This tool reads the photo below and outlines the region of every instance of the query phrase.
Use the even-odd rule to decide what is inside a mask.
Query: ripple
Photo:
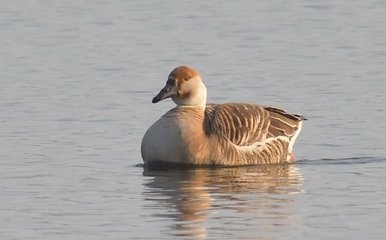
[[[330,158],[316,159],[312,160],[310,159],[306,159],[298,160],[296,163],[300,165],[337,165],[358,164],[366,164],[373,163],[386,162],[386,158],[374,157],[349,157],[345,158],[338,158],[334,159]]]

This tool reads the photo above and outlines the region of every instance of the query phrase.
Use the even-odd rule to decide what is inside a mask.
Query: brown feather
[[[298,129],[299,123],[304,120],[306,120],[303,116],[294,114],[290,114],[281,109],[270,107],[265,107],[265,111],[266,110],[269,112],[270,120],[270,125],[268,130],[269,134],[268,134],[270,137],[285,136],[289,137],[291,140],[291,137],[295,135],[295,134]]]
[[[305,119],[305,118],[299,115],[290,114],[281,109],[257,105],[251,104],[244,104],[228,103],[226,104],[208,104],[205,111],[204,128],[206,135],[215,135],[224,137],[231,141],[234,144],[240,146],[247,146],[266,139],[267,138],[283,136],[291,138],[295,133],[297,131],[299,122]]]

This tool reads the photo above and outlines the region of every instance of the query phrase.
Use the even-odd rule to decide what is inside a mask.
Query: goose
[[[142,139],[141,146],[141,154],[145,165],[158,164],[176,164],[222,166],[233,166],[290,163],[294,161],[293,146],[301,130],[303,121],[307,119],[297,114],[290,114],[282,109],[263,105],[239,103],[207,104],[207,90],[198,71],[188,66],[179,66],[172,71],[168,77],[165,87],[151,100],[153,104],[170,97],[177,106],[168,111],[147,130]]]

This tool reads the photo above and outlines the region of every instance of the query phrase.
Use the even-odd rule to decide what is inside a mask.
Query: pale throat
[[[191,106],[193,107],[197,106],[204,107],[206,106],[207,96],[207,90],[205,86],[201,81],[200,84],[195,85],[193,90],[189,93],[187,97],[175,97],[171,99],[179,106]]]

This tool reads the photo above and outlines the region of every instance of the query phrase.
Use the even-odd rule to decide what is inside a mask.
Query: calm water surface
[[[0,239],[384,239],[386,219],[386,108],[386,1],[237,1],[226,3],[222,1],[201,2],[181,1],[39,1],[1,1],[0,9]],[[148,126],[173,105],[171,100],[151,105],[151,99],[163,85],[170,71],[180,64],[192,65],[200,71],[208,88],[209,102],[239,101],[273,105],[309,117],[296,145],[297,163],[292,165],[264,166],[216,169],[184,169],[150,170],[141,168],[140,141]]]

